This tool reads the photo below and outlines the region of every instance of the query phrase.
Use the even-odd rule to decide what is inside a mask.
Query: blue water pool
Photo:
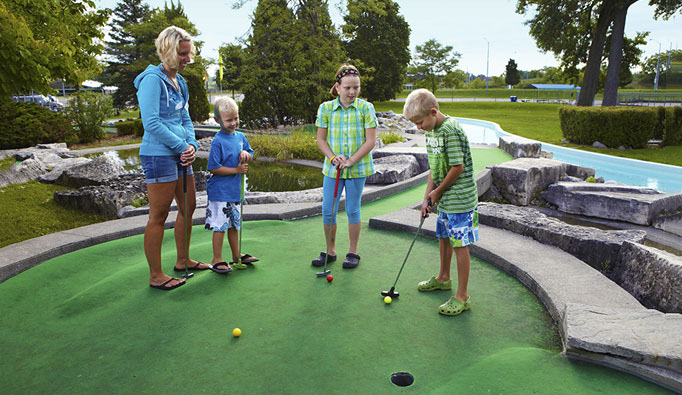
[[[682,167],[674,166],[612,156],[562,147],[550,144],[542,143],[542,150],[553,153],[554,159],[578,165],[596,169],[596,177],[602,177],[606,180],[613,180],[622,184],[650,187],[666,193],[682,193]],[[467,134],[470,144],[477,144],[498,145],[499,137],[511,134],[501,129],[499,125],[493,122],[466,118],[457,118]]]

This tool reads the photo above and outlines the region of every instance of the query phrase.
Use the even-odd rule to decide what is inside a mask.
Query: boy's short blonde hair
[[[194,58],[195,56],[196,50],[191,37],[184,29],[174,26],[170,26],[163,30],[156,39],[155,42],[158,56],[162,62],[172,68],[177,68],[179,63],[177,58],[179,47],[181,41],[189,41],[191,45],[190,57]]]
[[[424,117],[429,114],[432,108],[439,109],[439,104],[434,94],[428,90],[422,88],[414,91],[409,94],[404,105],[403,112],[403,116],[409,119],[416,117]]]
[[[234,113],[238,115],[238,108],[237,104],[230,96],[224,96],[217,99],[214,104],[214,114],[216,118],[221,119],[221,112],[228,113]]]

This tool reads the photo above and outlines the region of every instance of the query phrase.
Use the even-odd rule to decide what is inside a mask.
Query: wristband
[[[337,155],[333,155],[330,159],[330,164],[333,160],[333,159],[337,157]]]

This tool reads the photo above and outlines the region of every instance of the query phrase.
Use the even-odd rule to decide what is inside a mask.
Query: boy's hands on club
[[[237,174],[245,174],[248,170],[248,163],[246,162],[240,162],[238,166],[236,168]]]
[[[422,205],[421,212],[422,218],[427,218],[432,211],[433,207],[432,208],[432,203],[430,199],[424,199],[423,203],[422,201]]]
[[[243,162],[247,162],[251,160],[252,158],[252,157],[247,151],[243,150],[240,152],[239,159],[240,163]]]
[[[431,202],[432,205],[436,205],[440,200],[442,196],[442,192],[440,192],[438,188],[436,188],[430,192],[428,196],[428,198]]]

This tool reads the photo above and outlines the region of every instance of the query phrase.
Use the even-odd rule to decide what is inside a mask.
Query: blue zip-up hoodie
[[[182,93],[178,93],[173,87],[169,79],[161,69],[161,65],[150,65],[134,79],[134,85],[137,90],[137,94],[144,131],[143,139],[139,151],[139,155],[160,156],[178,156],[187,149],[190,144],[198,148],[194,130],[188,111],[188,90],[186,82],[180,74],[175,74]]]

